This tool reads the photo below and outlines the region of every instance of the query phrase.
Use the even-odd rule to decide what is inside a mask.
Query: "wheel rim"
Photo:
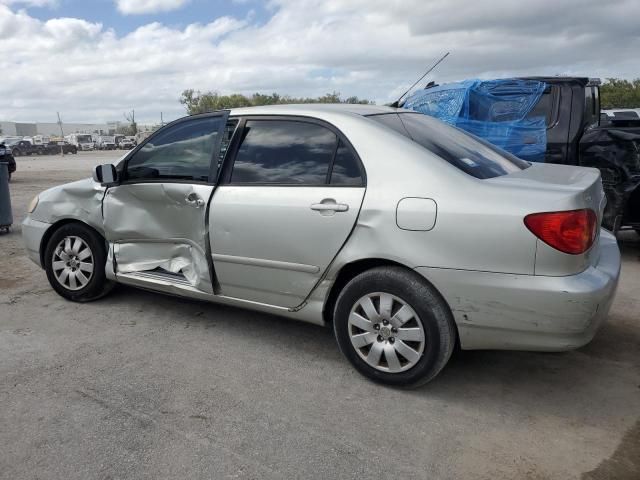
[[[67,236],[59,242],[54,251],[52,258],[52,267],[53,273],[58,283],[66,289],[73,291],[79,290],[85,287],[90,281],[93,275],[94,267],[94,260],[91,249],[83,239],[77,236]]]
[[[423,325],[418,315],[407,302],[391,294],[380,292],[376,292],[364,296],[357,301],[351,310],[348,321],[348,331],[351,342],[358,355],[370,366],[380,371],[394,373],[405,371],[415,366],[422,357],[426,341],[425,332]]]

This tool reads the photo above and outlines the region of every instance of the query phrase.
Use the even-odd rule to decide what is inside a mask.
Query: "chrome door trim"
[[[321,270],[318,266],[294,263],[264,259],[218,254],[214,254],[212,255],[214,263],[217,262],[229,263],[246,265],[269,268],[294,271],[309,273],[317,273]]]

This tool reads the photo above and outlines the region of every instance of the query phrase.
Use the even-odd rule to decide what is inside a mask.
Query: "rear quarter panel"
[[[525,274],[533,274],[536,238],[524,227],[522,220],[526,211],[521,193],[515,189],[496,186],[469,176],[401,135],[387,129],[368,119],[360,117],[352,119],[328,119],[345,133],[362,159],[367,175],[367,189],[357,224],[352,235],[334,263],[333,272],[339,270],[339,266],[363,258],[385,258],[414,268],[419,266]],[[404,197],[431,198],[437,203],[437,220],[431,231],[410,231],[400,229],[396,223],[396,205]]]

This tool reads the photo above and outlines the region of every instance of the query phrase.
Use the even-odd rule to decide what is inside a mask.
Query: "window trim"
[[[254,114],[235,115],[231,115],[229,119],[239,118],[239,122],[224,160],[218,185],[235,186],[278,187],[291,187],[295,188],[310,187],[353,188],[366,188],[367,184],[366,170],[358,153],[342,131],[327,121],[314,117],[302,115],[290,115],[282,114],[274,115]],[[267,121],[285,121],[316,124],[326,128],[336,134],[337,140],[324,184],[298,184],[274,183],[232,182],[231,177],[233,168],[245,129],[246,122],[250,120]],[[357,163],[362,180],[360,185],[334,184],[329,183],[338,147],[341,141],[347,147]]]
[[[195,120],[214,117],[222,117],[225,128],[229,118],[230,110],[217,110],[219,111],[210,112],[182,117],[167,124],[154,132],[142,142],[129,152],[120,163],[117,170],[119,179],[117,185],[122,185],[158,183],[192,184],[209,185],[216,185],[220,172],[217,172],[215,180],[213,177],[218,165],[216,158],[221,146],[222,140],[222,135],[216,140],[210,160],[209,173],[209,177],[207,181],[202,180],[184,179],[180,179],[168,177],[155,179],[130,179],[124,178],[131,158],[149,142],[157,136],[176,125]],[[233,134],[235,139],[237,126]]]

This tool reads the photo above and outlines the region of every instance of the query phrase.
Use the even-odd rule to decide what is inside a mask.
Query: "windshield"
[[[392,129],[411,139],[449,163],[468,174],[480,179],[491,178],[508,174],[528,168],[530,164],[496,147],[481,139],[426,115],[417,113],[392,113],[388,114],[374,115],[367,117]]]
[[[85,143],[89,143],[92,142],[91,136],[89,135],[77,135],[76,138],[77,138],[77,142]]]

